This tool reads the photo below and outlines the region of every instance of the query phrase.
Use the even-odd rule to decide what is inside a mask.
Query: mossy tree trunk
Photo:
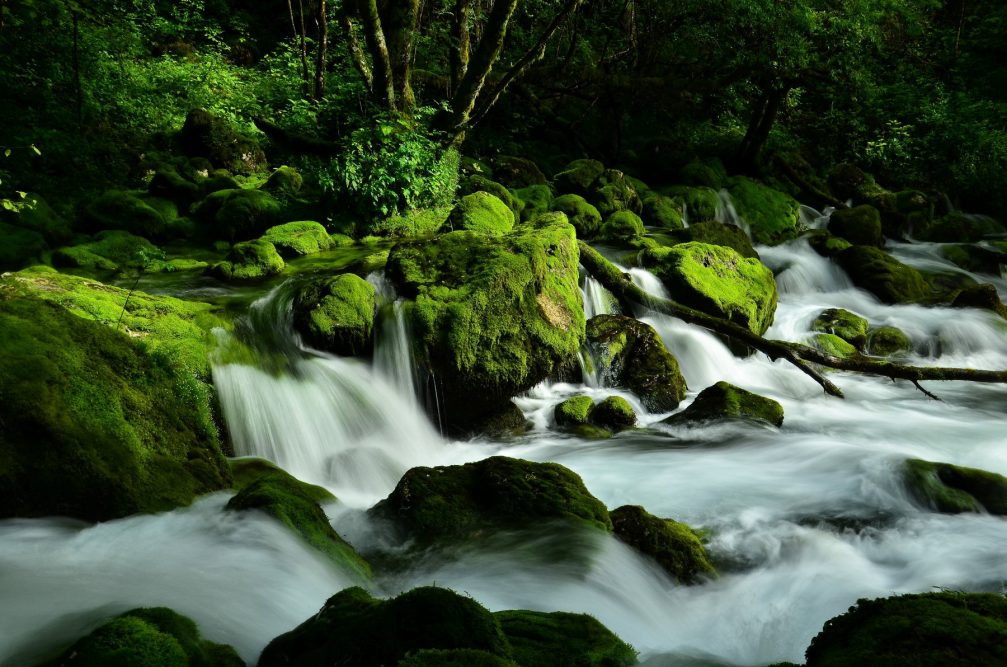
[[[756,103],[745,135],[739,147],[737,158],[738,164],[742,171],[752,172],[757,168],[764,147],[784,101],[792,88],[794,84],[787,82],[771,84],[765,88]]]
[[[313,97],[317,100],[323,98],[325,91],[325,75],[327,63],[328,39],[328,28],[327,5],[326,0],[319,0],[318,9],[315,20],[318,38],[314,84],[314,90]]]

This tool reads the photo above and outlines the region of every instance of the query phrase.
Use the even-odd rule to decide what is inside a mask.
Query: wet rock
[[[784,417],[783,407],[776,401],[721,381],[703,390],[684,411],[667,418],[662,423],[677,425],[692,424],[729,419],[740,419],[764,421],[778,427],[782,425]]]
[[[698,535],[688,525],[668,519],[660,518],[649,513],[643,507],[627,505],[611,511],[613,530],[618,538],[640,552],[654,559],[670,576],[684,584],[696,583],[703,579],[716,576],[716,572]]]

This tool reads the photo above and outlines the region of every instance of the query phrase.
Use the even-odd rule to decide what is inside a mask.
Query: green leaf
[[[5,157],[10,157],[11,153],[12,155],[12,151],[10,148],[6,148],[4,152]]]
[[[38,147],[33,144],[29,147],[36,153],[36,155],[40,156],[43,154],[42,153]]]

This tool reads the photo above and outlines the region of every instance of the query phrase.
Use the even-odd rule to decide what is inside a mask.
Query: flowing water
[[[238,454],[269,457],[294,474],[332,489],[342,502],[327,508],[338,530],[360,547],[381,543],[380,531],[360,511],[388,493],[407,467],[476,460],[496,453],[564,464],[581,475],[589,489],[611,508],[630,503],[706,530],[721,577],[693,587],[676,585],[651,563],[612,538],[597,535],[589,566],[526,556],[538,536],[517,535],[469,547],[462,557],[426,556],[408,570],[375,582],[376,593],[390,594],[428,583],[463,591],[492,609],[519,608],[589,612],[636,647],[647,665],[763,665],[780,660],[803,661],[803,650],[826,621],[861,598],[942,589],[1003,591],[1007,580],[1007,520],[985,515],[941,515],[920,510],[900,484],[900,464],[911,456],[1007,473],[1005,387],[929,382],[942,401],[930,400],[910,384],[833,372],[848,399],[827,398],[815,383],[791,366],[756,355],[739,359],[714,335],[666,316],[640,311],[679,360],[690,389],[684,408],[702,388],[723,379],[781,401],[787,414],[782,429],[746,422],[690,427],[663,425],[630,394],[604,387],[603,380],[586,372],[583,384],[544,383],[516,401],[535,426],[527,435],[506,441],[445,442],[422,412],[416,393],[402,303],[373,275],[384,303],[374,365],[308,350],[291,331],[289,286],[277,288],[252,304],[243,332],[255,348],[252,362],[220,362],[213,369],[224,415]],[[0,664],[15,664],[39,648],[79,634],[107,615],[140,605],[167,605],[195,618],[208,638],[233,644],[251,663],[268,640],[312,615],[329,595],[355,581],[320,559],[284,529],[260,514],[223,512],[227,494],[215,494],[187,509],[88,526],[53,519],[0,521],[0,599],[19,601],[0,609]],[[776,274],[781,300],[769,337],[805,341],[813,318],[826,307],[845,307],[878,324],[898,325],[913,339],[912,363],[1007,369],[1007,324],[992,314],[975,310],[883,305],[852,285],[844,273],[799,241],[757,251]],[[567,396],[623,394],[640,412],[643,429],[591,442],[551,430],[552,409]],[[583,279],[588,314],[612,313],[615,301],[592,278]],[[904,244],[893,249],[904,258],[950,266],[924,244]],[[629,269],[637,284],[659,295],[665,289],[651,273]],[[808,223],[828,217],[809,211]]]

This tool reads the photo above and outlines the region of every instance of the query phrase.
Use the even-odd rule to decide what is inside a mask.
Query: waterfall
[[[741,228],[751,239],[751,231],[748,225],[738,213],[733,203],[731,196],[727,190],[722,188],[718,193],[718,201],[715,213],[715,220],[720,223],[735,226]]]

